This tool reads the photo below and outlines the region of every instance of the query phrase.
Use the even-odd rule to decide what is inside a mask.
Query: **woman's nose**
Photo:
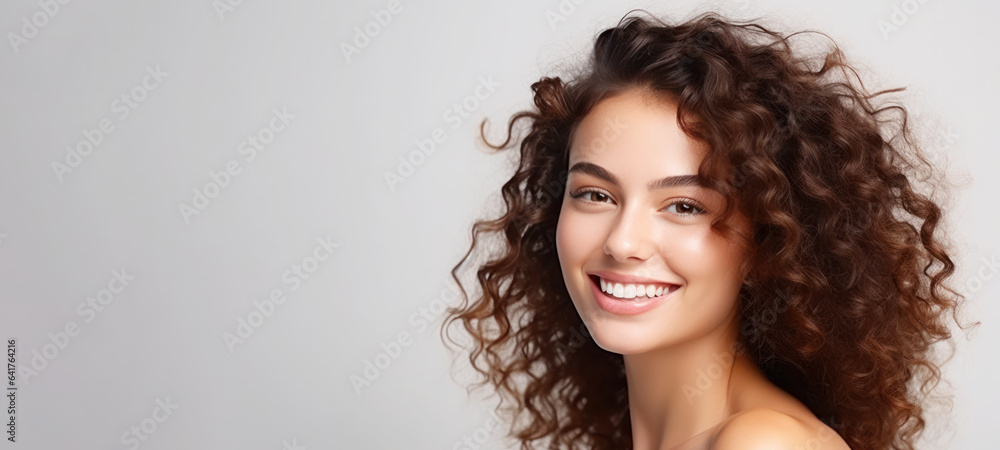
[[[644,261],[650,257],[653,251],[652,244],[652,231],[650,227],[650,218],[639,211],[631,211],[623,210],[621,214],[616,216],[604,244],[604,252],[620,262],[624,262],[631,258]]]

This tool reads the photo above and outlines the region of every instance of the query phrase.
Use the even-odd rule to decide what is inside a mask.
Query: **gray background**
[[[0,335],[17,341],[18,365],[45,367],[18,382],[18,447],[36,449],[134,448],[121,440],[133,425],[156,429],[138,448],[359,448],[453,448],[466,437],[486,448],[505,448],[488,412],[495,401],[480,393],[470,399],[459,381],[470,379],[460,363],[449,375],[450,357],[437,338],[440,306],[452,298],[449,271],[468,248],[470,223],[497,205],[496,191],[509,174],[506,155],[490,156],[475,137],[479,121],[488,117],[495,137],[511,113],[530,105],[530,83],[585,54],[595,34],[635,7],[681,19],[712,6],[697,2],[524,1],[495,3],[402,1],[400,11],[349,61],[342,51],[389,1],[327,2],[269,2],[246,0],[221,11],[212,1],[132,2],[68,2],[50,16],[36,0],[0,2],[0,29],[7,39],[0,47]],[[997,236],[995,132],[997,115],[997,3],[965,1],[861,1],[820,2],[750,0],[717,4],[738,19],[764,16],[779,30],[817,29],[831,35],[876,87],[906,86],[905,102],[924,131],[928,149],[964,187],[949,204],[960,272],[954,279],[972,299],[966,314],[985,323],[968,341],[959,331],[957,355],[944,372],[956,395],[953,414],[934,413],[925,448],[996,449],[996,383],[997,305]],[[232,161],[241,169],[187,222],[179,209]],[[53,166],[103,122],[114,127],[70,172],[57,176]],[[437,130],[445,139],[392,189],[384,178]],[[371,383],[357,392],[351,383],[404,332],[409,339]],[[903,3],[920,6],[887,36],[878,29]],[[249,318],[257,325],[243,343],[227,347],[225,336]],[[285,298],[266,318],[253,312],[277,288]],[[324,262],[308,261],[323,237],[339,245]],[[249,161],[244,141],[251,134],[273,139]],[[280,132],[266,132],[276,108],[294,116]],[[305,263],[314,272],[296,286],[284,273]],[[119,97],[124,94],[142,98],[125,118]],[[177,405],[168,416],[153,413],[158,401]],[[444,112],[465,101],[468,118]],[[122,269],[132,279],[121,289],[113,271]],[[144,75],[157,68],[166,73],[156,85]],[[492,93],[476,86],[490,77],[499,84]],[[100,294],[107,304],[100,311],[86,302]],[[24,23],[34,17],[41,25],[33,34]],[[33,36],[13,45],[10,33],[25,34]],[[100,293],[110,282],[118,294]]]

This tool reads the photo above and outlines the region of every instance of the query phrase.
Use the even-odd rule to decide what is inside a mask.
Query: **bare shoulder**
[[[721,427],[708,449],[713,450],[791,450],[798,449],[835,450],[851,450],[844,441],[834,430],[815,418],[800,418],[768,408],[753,408],[735,415]]]

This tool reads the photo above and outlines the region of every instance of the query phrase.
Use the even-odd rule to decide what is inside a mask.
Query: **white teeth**
[[[626,299],[639,298],[650,298],[662,295],[665,289],[664,286],[633,284],[627,284],[607,282],[603,278],[599,278],[601,290],[606,293],[615,297]]]

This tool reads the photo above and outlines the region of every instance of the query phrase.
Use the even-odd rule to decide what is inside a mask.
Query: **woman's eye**
[[[603,203],[610,199],[608,196],[598,191],[586,190],[587,191],[578,192],[570,196],[574,198],[582,198],[586,199],[591,202],[598,203]],[[587,199],[588,194],[590,194],[589,199]]]
[[[610,199],[608,196],[596,191],[590,191],[588,192],[584,192],[583,195],[591,194],[590,197],[591,201],[600,202],[605,202]]]
[[[673,203],[666,208],[669,209],[676,206],[676,212],[673,214],[684,215],[696,215],[704,213],[704,210],[698,206],[688,202],[682,201],[677,202]]]

